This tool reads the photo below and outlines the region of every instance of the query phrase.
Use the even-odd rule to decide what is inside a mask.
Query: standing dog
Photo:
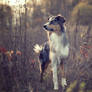
[[[53,73],[53,77],[54,89],[57,90],[58,88],[58,83],[57,70],[57,66],[60,65],[61,65],[62,77],[62,81],[61,79],[62,83],[61,83],[63,88],[64,87],[67,85],[64,71],[64,67],[63,63],[64,59],[68,57],[69,53],[69,43],[66,36],[64,22],[65,24],[65,20],[63,16],[59,15],[57,16],[53,16],[49,18],[47,23],[45,25],[44,23],[44,28],[47,33],[48,37],[48,43],[47,43],[43,46],[35,45],[34,50],[37,54],[37,52],[40,53],[39,59],[41,63],[41,78],[42,80],[43,73],[44,71],[47,67],[50,61],[51,61],[52,69]]]

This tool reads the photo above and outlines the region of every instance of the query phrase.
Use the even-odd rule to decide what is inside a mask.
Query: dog
[[[44,24],[43,29],[44,27],[44,29],[47,33],[48,38],[48,42],[46,42],[43,46],[39,46],[38,44],[34,46],[34,50],[36,53],[40,53],[39,58],[39,60],[41,64],[40,67],[41,65],[41,82],[43,79],[42,77],[45,70],[48,66],[48,65],[50,62],[52,67],[53,77],[54,89],[57,90],[58,90],[58,79],[57,72],[57,68],[60,64],[61,68],[62,74],[61,84],[63,88],[67,85],[64,71],[64,64],[63,64],[65,59],[69,56],[69,41],[67,39],[66,34],[66,30],[64,25],[66,20],[65,19],[62,15],[59,15],[55,16],[50,16],[52,17],[48,18],[48,22]]]

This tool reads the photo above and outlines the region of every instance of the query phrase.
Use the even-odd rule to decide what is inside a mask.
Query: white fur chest
[[[58,34],[52,33],[50,37],[50,43],[52,48],[57,51],[59,48],[60,47],[62,47],[62,44],[60,44],[62,39],[61,40],[61,36],[56,35]]]
[[[57,56],[63,57],[67,57],[69,53],[69,45],[68,43],[65,47],[64,44],[64,38],[65,34],[63,33],[60,35],[55,34],[57,33],[52,33],[50,36],[50,44],[52,51],[56,53]]]

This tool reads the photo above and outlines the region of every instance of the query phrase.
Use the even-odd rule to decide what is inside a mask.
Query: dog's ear
[[[53,17],[53,15],[49,15],[48,20],[52,17]]]
[[[62,23],[64,23],[66,21],[64,17],[61,15],[59,15],[55,18]]]
[[[49,15],[48,19],[49,21],[50,17]]]

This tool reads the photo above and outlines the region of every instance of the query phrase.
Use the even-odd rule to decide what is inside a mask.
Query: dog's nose
[[[42,26],[45,28],[46,28],[46,25]]]

